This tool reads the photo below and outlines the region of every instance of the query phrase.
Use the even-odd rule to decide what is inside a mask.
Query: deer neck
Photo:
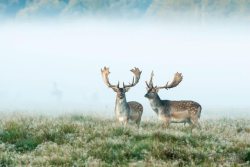
[[[162,107],[162,102],[159,96],[158,95],[157,93],[157,97],[156,95],[153,99],[149,99],[151,107],[156,113],[158,116],[159,110],[159,108]]]
[[[128,115],[129,113],[129,106],[127,102],[126,97],[125,97],[122,99],[121,99],[117,97],[116,96],[116,100],[115,111],[118,116],[121,115],[125,115],[123,114]]]

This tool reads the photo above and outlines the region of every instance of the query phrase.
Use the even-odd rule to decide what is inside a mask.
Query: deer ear
[[[156,85],[155,88],[156,93],[158,93],[159,90]]]
[[[125,92],[128,92],[130,89],[130,87],[126,87],[125,89],[124,87]]]

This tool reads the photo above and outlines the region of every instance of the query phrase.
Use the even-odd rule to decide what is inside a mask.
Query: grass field
[[[202,129],[200,130],[196,129],[191,132],[188,126],[173,124],[167,129],[163,129],[158,121],[142,121],[140,129],[137,129],[135,125],[131,124],[125,128],[116,123],[111,119],[79,115],[68,115],[59,117],[37,116],[28,116],[20,115],[13,117],[9,116],[0,119],[0,166],[221,166],[250,166],[250,119],[244,119],[234,120],[230,119],[208,120],[201,121]]]

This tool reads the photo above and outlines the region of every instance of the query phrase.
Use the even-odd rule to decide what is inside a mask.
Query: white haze
[[[83,20],[74,22],[8,23],[1,23],[0,28],[0,112],[17,111],[46,112],[54,113],[61,112],[104,112],[109,115],[113,115],[113,111],[115,99],[115,93],[104,85],[99,70],[104,66],[109,66],[111,73],[110,78],[113,83],[121,82],[129,83],[132,79],[131,68],[138,67],[143,71],[139,84],[127,93],[127,100],[137,100],[145,106],[145,113],[154,115],[145,96],[145,81],[149,79],[150,74],[153,69],[155,73],[154,84],[163,85],[170,79],[176,71],[183,73],[184,79],[178,87],[170,90],[160,90],[161,99],[186,100],[194,100],[200,103],[205,111],[212,109],[228,109],[241,111],[250,107],[249,103],[250,95],[250,79],[249,75],[250,67],[250,32],[247,26],[221,24],[212,26],[194,24],[190,25],[178,24],[173,25],[150,22],[122,22],[90,21]],[[55,82],[59,91],[58,95],[53,94]]]

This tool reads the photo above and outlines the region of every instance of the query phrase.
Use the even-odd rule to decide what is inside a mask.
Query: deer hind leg
[[[143,107],[142,110],[138,113],[140,113],[138,118],[137,123],[138,128],[139,128],[141,120],[141,119],[143,112]]]
[[[136,121],[137,127],[139,128],[140,127],[141,117],[139,117]]]
[[[191,124],[192,124],[191,120],[189,119],[186,121],[185,121],[183,125],[186,126],[186,123],[190,125]]]
[[[198,117],[196,116],[194,116],[190,119],[191,121],[193,129],[195,127],[199,127],[197,128],[201,129],[201,126],[199,122],[198,121]]]

